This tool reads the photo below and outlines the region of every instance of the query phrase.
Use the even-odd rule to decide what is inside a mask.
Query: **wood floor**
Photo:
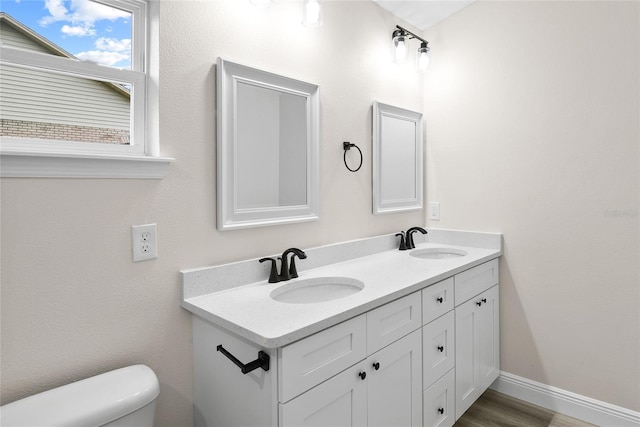
[[[558,414],[548,410],[491,390],[487,390],[455,424],[454,427],[516,427],[520,426],[527,427],[592,427],[595,425],[563,415]]]

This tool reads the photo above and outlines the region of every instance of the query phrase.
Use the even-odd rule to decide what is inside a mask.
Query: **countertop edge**
[[[375,299],[368,301],[339,313],[322,319],[283,335],[272,337],[263,336],[214,314],[200,307],[195,301],[198,297],[181,300],[181,306],[195,315],[207,321],[225,329],[262,347],[269,349],[279,348],[304,338],[372,310],[390,302],[430,286],[464,271],[502,256],[504,251],[500,248],[494,252],[465,264],[424,280],[415,283]]]

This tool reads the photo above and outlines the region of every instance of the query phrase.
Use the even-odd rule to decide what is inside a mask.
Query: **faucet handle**
[[[291,248],[293,249],[292,253],[290,266],[289,271],[290,278],[297,278],[298,276],[295,261],[296,256],[300,258],[301,259],[305,259],[307,258],[306,254],[302,251],[296,248]]]
[[[268,261],[272,262],[271,266],[270,275],[268,281],[268,283],[276,283],[280,281],[277,270],[277,263],[276,259],[272,258],[263,258],[258,261],[261,263]]]
[[[405,234],[402,230],[401,232],[395,234],[395,236],[400,236],[400,239],[399,250],[403,251],[409,249],[406,247],[405,240]]]

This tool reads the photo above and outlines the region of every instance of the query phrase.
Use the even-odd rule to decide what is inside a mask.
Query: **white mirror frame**
[[[218,58],[217,65],[217,222],[218,230],[227,230],[311,221],[319,219],[319,123],[320,117],[319,86],[231,62]],[[306,163],[306,205],[265,207],[246,209],[239,209],[236,196],[237,128],[237,86],[239,82],[304,97],[306,101]]]
[[[372,155],[373,163],[372,173],[373,177],[373,214],[393,213],[405,211],[418,210],[423,209],[423,149],[421,113],[408,110],[374,101],[373,106],[373,151]],[[403,167],[412,168],[415,176],[402,184],[408,187],[402,190],[406,194],[401,197],[389,197],[382,189],[393,185],[391,180],[396,174],[389,171],[396,170],[398,161]],[[389,135],[391,126],[394,122],[398,125],[410,124],[411,131],[402,138]],[[405,157],[393,159],[389,158],[389,152]],[[403,153],[397,152],[401,146],[405,148]]]

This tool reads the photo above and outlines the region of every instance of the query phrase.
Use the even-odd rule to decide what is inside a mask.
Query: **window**
[[[0,16],[1,45],[0,50],[0,148],[2,156],[1,176],[155,177],[163,176],[171,159],[160,157],[158,143],[157,64],[157,27],[159,2],[138,0],[34,0],[30,1],[3,1]]]

